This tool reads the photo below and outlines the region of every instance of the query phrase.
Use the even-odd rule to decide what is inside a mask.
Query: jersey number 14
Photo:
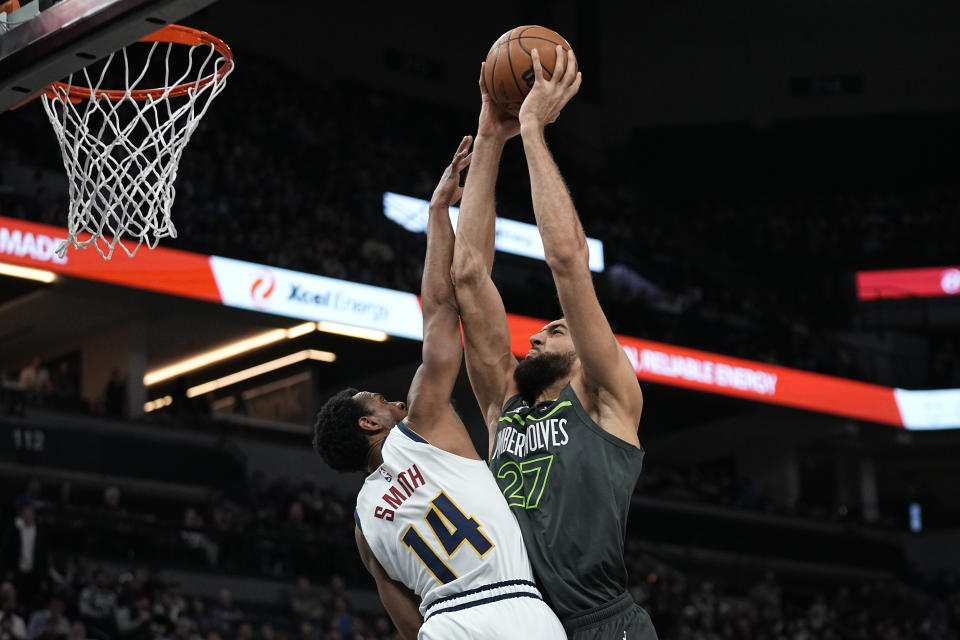
[[[425,520],[448,558],[452,557],[464,542],[468,543],[481,559],[494,545],[481,530],[482,525],[473,518],[466,515],[443,491],[442,492],[431,501],[431,506],[425,516]],[[451,568],[435,553],[433,548],[420,534],[414,526],[410,524],[401,538],[405,545],[412,550],[431,573],[440,583],[445,584],[458,578]]]

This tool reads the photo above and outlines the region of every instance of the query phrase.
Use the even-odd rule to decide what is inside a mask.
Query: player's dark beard
[[[529,403],[534,403],[541,392],[561,378],[568,376],[576,356],[574,352],[565,353],[547,353],[534,357],[528,357],[520,361],[514,372],[514,379],[520,396]]]

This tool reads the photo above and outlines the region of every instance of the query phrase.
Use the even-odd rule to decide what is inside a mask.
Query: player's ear
[[[362,431],[373,433],[378,431],[382,428],[381,426],[372,415],[361,416],[358,423]]]

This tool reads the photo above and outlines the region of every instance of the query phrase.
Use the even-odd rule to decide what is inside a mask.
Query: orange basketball
[[[541,63],[547,79],[551,78],[556,60],[556,45],[561,45],[565,52],[571,48],[565,39],[553,30],[539,26],[520,26],[505,33],[495,42],[489,51],[486,61],[484,82],[492,98],[502,109],[514,115],[518,114],[523,100],[534,84],[535,77],[530,53],[534,48],[538,50]]]

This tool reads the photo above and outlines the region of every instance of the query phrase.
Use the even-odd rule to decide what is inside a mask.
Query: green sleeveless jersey
[[[542,591],[560,619],[606,604],[627,591],[627,574],[623,555],[627,518],[632,494],[642,466],[643,451],[606,432],[587,415],[569,383],[556,399],[530,407],[516,395],[508,401],[500,418],[490,459],[490,467],[520,526],[532,565]]]

